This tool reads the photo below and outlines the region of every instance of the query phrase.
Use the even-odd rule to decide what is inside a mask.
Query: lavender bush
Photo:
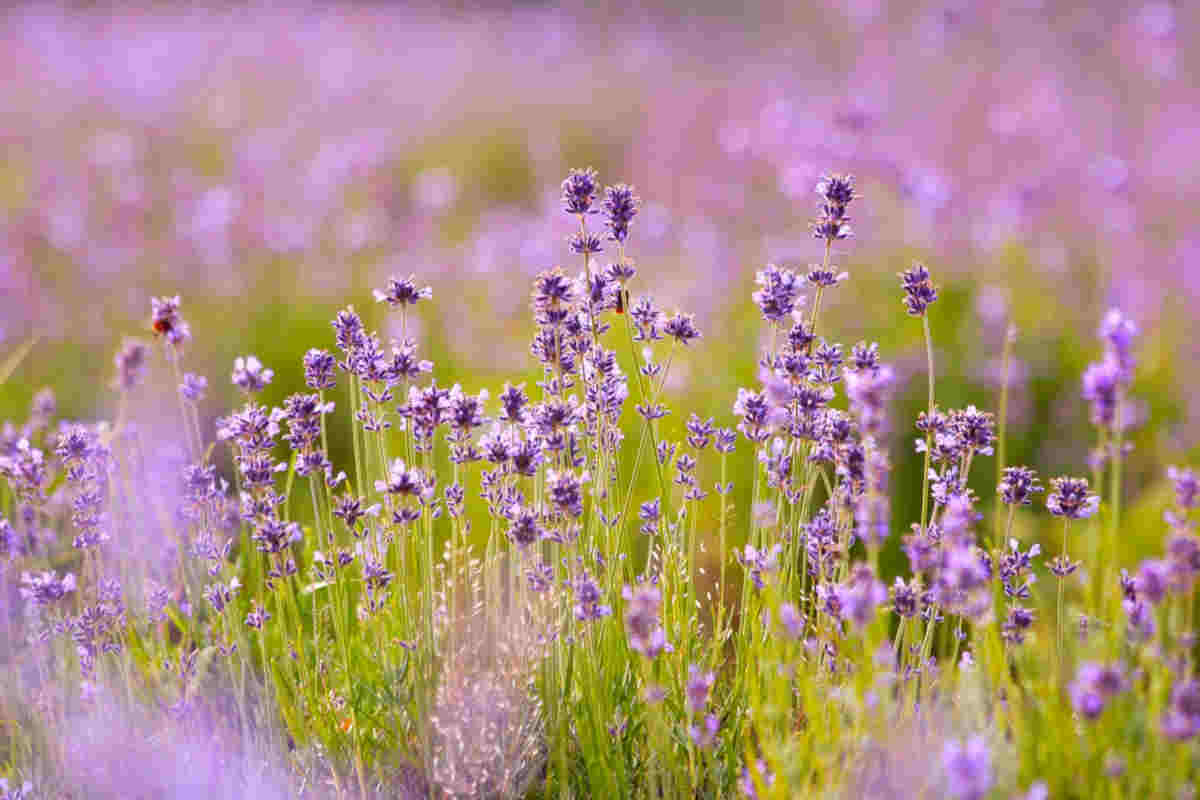
[[[998,412],[939,406],[936,346],[942,297],[934,269],[914,263],[898,275],[894,325],[919,327],[924,343],[924,409],[915,420],[895,419],[888,343],[840,344],[821,312],[855,283],[841,265],[858,208],[870,202],[848,174],[822,177],[811,232],[824,251],[820,265],[763,267],[751,298],[761,317],[763,347],[721,419],[671,407],[668,384],[680,354],[708,345],[693,316],[640,290],[635,260],[641,200],[635,190],[574,169],[561,184],[563,263],[533,279],[529,352],[535,371],[487,390],[442,385],[409,327],[437,288],[398,274],[373,296],[399,319],[389,340],[370,329],[352,305],[337,313],[326,341],[296,343],[305,381],[276,408],[260,401],[276,373],[252,353],[236,356],[230,377],[242,400],[209,430],[201,411],[211,379],[188,370],[205,332],[190,327],[180,296],[151,299],[147,342],[128,341],[115,357],[116,417],[99,421],[57,419],[52,396],[40,395],[26,422],[6,425],[0,458],[0,549],[4,797],[790,797],[808,794],[883,797],[1189,796],[1200,772],[1200,693],[1194,627],[1200,543],[1193,531],[1200,484],[1191,467],[1169,467],[1174,492],[1155,558],[1121,565],[1128,415],[1137,386],[1139,326],[1115,308],[1098,325],[1103,357],[1081,377],[1098,444],[1083,477],[1050,475],[1004,461],[1008,380]],[[175,386],[167,424],[134,411],[152,369]],[[330,419],[348,419],[347,463],[335,463]],[[1034,540],[1028,518],[1061,519],[1054,540]],[[916,497],[916,519],[894,519],[895,493]],[[918,453],[920,474],[891,471],[894,454]],[[1007,334],[1002,355],[1006,376],[1019,334]]]

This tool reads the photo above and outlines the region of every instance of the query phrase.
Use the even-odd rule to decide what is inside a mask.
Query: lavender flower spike
[[[385,302],[393,308],[401,308],[417,304],[420,300],[432,298],[433,293],[431,287],[417,288],[416,275],[411,275],[407,278],[398,278],[394,276],[389,278],[386,290],[373,290],[373,296],[377,302]]]

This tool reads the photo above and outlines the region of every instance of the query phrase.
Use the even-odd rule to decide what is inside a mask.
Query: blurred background
[[[1094,442],[1078,377],[1101,350],[1094,333],[1104,310],[1116,304],[1141,324],[1131,491],[1149,506],[1162,501],[1161,466],[1196,454],[1199,370],[1200,236],[1200,11],[1168,2],[848,2],[764,3],[731,11],[728,3],[648,4],[255,5],[95,4],[21,6],[0,15],[0,356],[37,342],[0,393],[0,419],[24,420],[35,391],[51,385],[63,415],[94,419],[114,412],[112,355],[126,334],[147,338],[150,296],[180,294],[194,332],[186,367],[210,378],[205,431],[237,401],[228,378],[235,356],[254,353],[277,372],[268,403],[302,388],[300,358],[307,347],[332,347],[331,316],[352,303],[386,336],[393,321],[370,298],[389,274],[415,274],[435,291],[418,324],[440,383],[496,390],[504,380],[530,380],[528,281],[552,265],[580,269],[565,243],[574,225],[560,210],[557,187],[569,167],[594,166],[605,183],[633,182],[644,202],[629,244],[640,271],[633,291],[651,291],[663,306],[695,312],[705,337],[673,368],[674,426],[694,410],[728,425],[736,387],[753,383],[761,326],[749,297],[755,272],[769,261],[796,268],[820,260],[822,245],[808,232],[821,172],[851,172],[863,196],[851,209],[856,233],[834,255],[852,279],[834,292],[822,327],[840,341],[876,340],[905,381],[894,414],[902,434],[925,400],[920,324],[904,315],[895,273],[920,258],[944,287],[933,317],[940,404],[997,408],[1003,331],[1016,324],[1008,460],[1083,475]],[[894,449],[896,471],[920,476],[908,435]],[[918,514],[905,481],[894,505],[897,530]],[[976,490],[993,495],[985,474]]]

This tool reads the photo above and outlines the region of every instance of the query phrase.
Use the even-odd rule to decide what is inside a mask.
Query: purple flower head
[[[801,638],[805,624],[805,618],[799,611],[796,606],[790,603],[784,603],[779,606],[778,617],[779,621],[787,636],[792,639],[797,640]]]
[[[163,335],[168,343],[176,348],[180,347],[191,338],[190,327],[179,313],[180,304],[180,296],[170,297],[157,297],[151,299],[152,313],[151,326],[156,335]]]
[[[709,694],[715,680],[715,674],[711,671],[707,671],[693,663],[689,668],[689,676],[685,686],[686,700],[686,706],[690,714],[700,714],[707,705]]]
[[[636,329],[634,341],[654,341],[662,338],[662,329],[664,314],[655,304],[652,297],[643,294],[630,308],[630,317]]]
[[[524,390],[524,384],[512,385],[506,382],[499,396],[502,409],[499,418],[503,421],[513,423],[523,422],[525,418],[525,408],[528,404],[529,399]]]
[[[416,305],[419,301],[432,298],[432,288],[427,286],[422,288],[418,288],[415,275],[411,275],[407,278],[398,278],[393,276],[388,279],[386,290],[373,290],[373,296],[377,302],[385,302],[394,309]]]
[[[772,407],[765,393],[761,392],[752,392],[744,388],[739,388],[736,401],[733,406],[733,414],[741,418],[737,427],[751,442],[762,443],[770,436],[770,426],[773,420]]]
[[[659,498],[640,504],[638,515],[643,523],[640,528],[641,532],[648,535],[653,535],[657,530],[659,521],[661,517],[661,502]]]
[[[816,188],[817,194],[822,198],[818,216],[813,223],[814,236],[819,239],[823,239],[830,243],[850,236],[852,232],[848,223],[850,218],[846,214],[847,207],[857,196],[854,190],[853,176],[848,175],[829,175],[821,178]]]
[[[302,532],[298,523],[284,521],[272,518],[268,518],[259,521],[251,536],[259,551],[270,554],[277,554],[283,552],[292,544],[301,540]]]
[[[750,800],[757,800],[758,796],[756,786],[756,779],[765,788],[770,788],[774,782],[774,774],[768,768],[766,763],[759,758],[755,763],[753,774],[748,767],[743,766],[738,783],[739,788],[743,795]]]
[[[1191,468],[1179,468],[1172,466],[1167,469],[1167,478],[1173,482],[1176,495],[1176,503],[1181,509],[1190,510],[1200,505],[1200,480]]]
[[[1045,491],[1039,482],[1035,471],[1027,467],[1015,466],[1004,468],[1002,479],[997,488],[997,492],[1004,503],[1011,505],[1031,505],[1033,495]]]
[[[849,273],[844,271],[839,273],[833,270],[824,268],[817,265],[813,265],[805,276],[805,281],[811,286],[821,288],[828,288],[833,287],[843,282],[849,278]]]
[[[783,547],[778,543],[768,549],[758,550],[748,543],[743,550],[735,552],[737,559],[750,574],[750,578],[757,588],[761,589],[765,587],[764,575],[776,572],[779,566],[778,559]]]
[[[633,187],[623,184],[605,187],[602,208],[610,233],[610,238],[619,242],[625,242],[628,236],[629,225],[638,212],[640,199],[634,192]]]
[[[1153,607],[1143,599],[1133,596],[1127,596],[1122,602],[1122,607],[1127,616],[1127,632],[1131,640],[1135,642],[1144,642],[1150,640],[1154,635],[1157,629]]]
[[[782,269],[773,264],[768,264],[764,270],[757,273],[755,281],[760,288],[752,294],[752,299],[758,306],[765,320],[772,323],[777,323],[789,317],[801,302],[800,292],[803,287],[802,278],[791,270]]]
[[[82,464],[95,454],[100,445],[96,433],[88,427],[76,424],[72,424],[64,428],[59,434],[56,444],[55,453],[68,467]]]
[[[858,372],[872,372],[880,368],[878,343],[873,342],[869,345],[865,342],[858,342],[852,349],[850,361],[848,369]]]
[[[132,389],[140,382],[145,371],[147,348],[144,342],[139,340],[126,338],[114,359],[114,363],[117,370],[116,387],[124,391],[128,391]]]
[[[1011,645],[1018,645],[1023,643],[1027,632],[1031,627],[1035,618],[1033,611],[1018,605],[1010,606],[1008,615],[1002,625],[1002,638]]]
[[[1089,491],[1088,479],[1084,478],[1059,477],[1051,480],[1051,492],[1046,501],[1046,505],[1051,514],[1069,519],[1082,519],[1094,515],[1098,509],[1100,501],[1099,496]]]
[[[336,385],[335,369],[336,365],[336,359],[330,352],[320,349],[314,348],[307,351],[303,359],[305,380],[308,387],[315,390],[333,389]]]
[[[937,288],[932,284],[929,271],[921,264],[915,263],[913,267],[899,274],[905,294],[904,303],[908,313],[913,316],[923,316],[931,304],[938,298]]]
[[[1200,734],[1200,679],[1193,676],[1181,678],[1172,689],[1169,708],[1164,716],[1163,725],[1164,734],[1170,739],[1177,741],[1188,739]]]
[[[846,370],[844,377],[846,393],[849,400],[851,413],[857,418],[864,433],[877,436],[887,432],[887,413],[891,395],[891,390],[896,377],[890,366],[885,365],[876,369]]]
[[[335,331],[335,340],[339,348],[345,353],[350,354],[357,350],[363,344],[365,337],[364,327],[360,317],[351,307],[338,312],[332,324]]]
[[[662,601],[661,591],[653,584],[644,584],[633,588],[625,586],[621,594],[626,603],[624,620],[631,649],[653,660],[663,649],[668,647],[659,618]]]
[[[572,585],[576,600],[574,611],[576,618],[581,621],[593,621],[608,616],[612,613],[611,607],[600,603],[602,596],[599,585],[585,572],[575,579]]]
[[[543,538],[545,533],[541,525],[539,514],[532,509],[526,508],[518,504],[514,504],[504,511],[504,515],[510,524],[506,534],[510,540],[519,547],[523,549]]]
[[[0,517],[0,565],[20,555],[20,540],[16,531],[7,518]]]
[[[632,262],[627,260],[623,262],[610,264],[606,270],[606,273],[610,280],[615,282],[622,287],[637,274],[636,268]]]
[[[180,394],[190,403],[194,405],[198,404],[202,401],[206,394],[208,383],[207,378],[190,372],[184,375],[182,383],[178,387]]]
[[[1099,427],[1110,428],[1115,424],[1118,400],[1118,388],[1122,381],[1121,369],[1117,361],[1110,355],[1100,362],[1091,364],[1085,371],[1082,378],[1082,398],[1090,404],[1090,418],[1093,424]]]
[[[19,594],[33,606],[49,606],[62,599],[65,595],[75,591],[76,583],[74,574],[68,573],[61,578],[51,570],[40,573],[21,573]]]
[[[989,750],[983,736],[974,736],[964,742],[956,741],[949,741],[944,745],[942,753],[942,766],[945,778],[947,795],[958,800],[982,800],[991,790],[994,780]]]
[[[256,630],[261,630],[265,623],[271,619],[271,614],[264,608],[258,605],[257,600],[251,599],[251,609],[246,616],[245,620],[245,624],[249,627]]]
[[[695,327],[694,315],[690,314],[677,313],[666,321],[663,327],[663,331],[677,342],[686,346],[692,341],[701,337],[699,330]]]
[[[1165,560],[1148,559],[1142,562],[1138,570],[1134,583],[1138,597],[1143,597],[1152,604],[1156,605],[1163,600],[1170,586],[1172,575],[1171,564]]]
[[[7,779],[0,778],[0,800],[33,800],[33,786],[31,782],[26,781],[19,786],[15,785],[11,787]]]
[[[857,564],[847,581],[836,588],[841,617],[850,621],[857,627],[865,625],[873,619],[877,608],[887,601],[888,593],[883,583],[879,581],[871,567],[865,564]]]
[[[719,718],[714,714],[707,714],[702,721],[689,726],[689,735],[696,746],[702,750],[711,749],[715,743],[719,728]]]
[[[602,252],[603,248],[600,237],[594,234],[585,232],[577,232],[570,237],[568,241],[570,250],[574,253],[582,255],[588,255]]]
[[[1089,662],[1083,664],[1078,668],[1075,679],[1068,688],[1073,708],[1087,719],[1095,719],[1101,714],[1109,701],[1129,687],[1122,668],[1118,665],[1110,666]]]
[[[561,185],[563,206],[565,212],[569,214],[584,214],[591,213],[591,207],[598,189],[597,172],[591,168],[572,169]]]
[[[1098,332],[1099,337],[1104,340],[1109,353],[1115,358],[1121,377],[1121,382],[1126,383],[1131,379],[1135,363],[1131,352],[1133,343],[1139,333],[1138,325],[1118,309],[1114,308],[1108,311],[1100,324]]]
[[[235,358],[232,383],[248,394],[253,394],[262,391],[272,380],[274,376],[274,371],[265,367],[254,355]]]
[[[893,610],[902,618],[910,618],[919,613],[921,604],[920,600],[922,592],[919,580],[915,577],[908,582],[897,576],[891,589]]]

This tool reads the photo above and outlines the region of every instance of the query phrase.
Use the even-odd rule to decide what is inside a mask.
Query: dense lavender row
[[[739,389],[723,421],[670,408],[664,389],[678,353],[706,345],[693,317],[640,292],[632,247],[642,201],[629,185],[603,186],[591,169],[573,171],[562,184],[561,207],[573,229],[568,245],[579,269],[550,268],[533,279],[535,380],[477,392],[440,385],[408,332],[411,315],[434,294],[414,277],[392,277],[373,297],[398,317],[399,336],[386,344],[351,307],[332,320],[332,346],[303,353],[305,388],[274,408],[258,401],[276,374],[252,354],[236,358],[230,378],[245,401],[206,432],[200,422],[209,380],[187,370],[195,342],[179,296],[151,300],[152,343],[128,339],[115,358],[116,419],[91,423],[57,419],[53,394],[41,393],[25,423],[5,425],[0,460],[0,611],[5,629],[2,751],[10,779],[0,797],[218,796],[387,797],[785,797],[811,793],[863,797],[1091,797],[1103,792],[1186,797],[1200,774],[1200,685],[1194,663],[1200,481],[1189,467],[1169,468],[1176,496],[1164,520],[1160,556],[1123,570],[1119,563],[1128,399],[1137,375],[1138,326],[1117,308],[1098,327],[1105,354],[1081,378],[1099,443],[1084,476],[1047,476],[1003,460],[1008,381],[998,412],[938,406],[934,341],[941,295],[932,271],[918,263],[900,273],[895,316],[923,329],[929,400],[903,444],[922,455],[921,475],[891,475],[893,369],[879,343],[838,344],[821,315],[833,295],[854,290],[834,258],[862,201],[850,176],[823,176],[811,235],[825,247],[821,265],[762,268],[752,297],[766,329],[756,385]],[[150,368],[169,372],[179,403],[171,438],[155,438],[130,410]],[[1054,541],[1022,540],[1017,519],[1043,510],[1062,524]],[[332,464],[328,418],[350,415],[352,463]],[[892,520],[896,485],[921,495],[918,520]],[[908,521],[902,574],[887,574],[881,555]],[[995,459],[994,498],[977,497],[967,480]],[[731,456],[752,451],[751,470],[730,470]]]

